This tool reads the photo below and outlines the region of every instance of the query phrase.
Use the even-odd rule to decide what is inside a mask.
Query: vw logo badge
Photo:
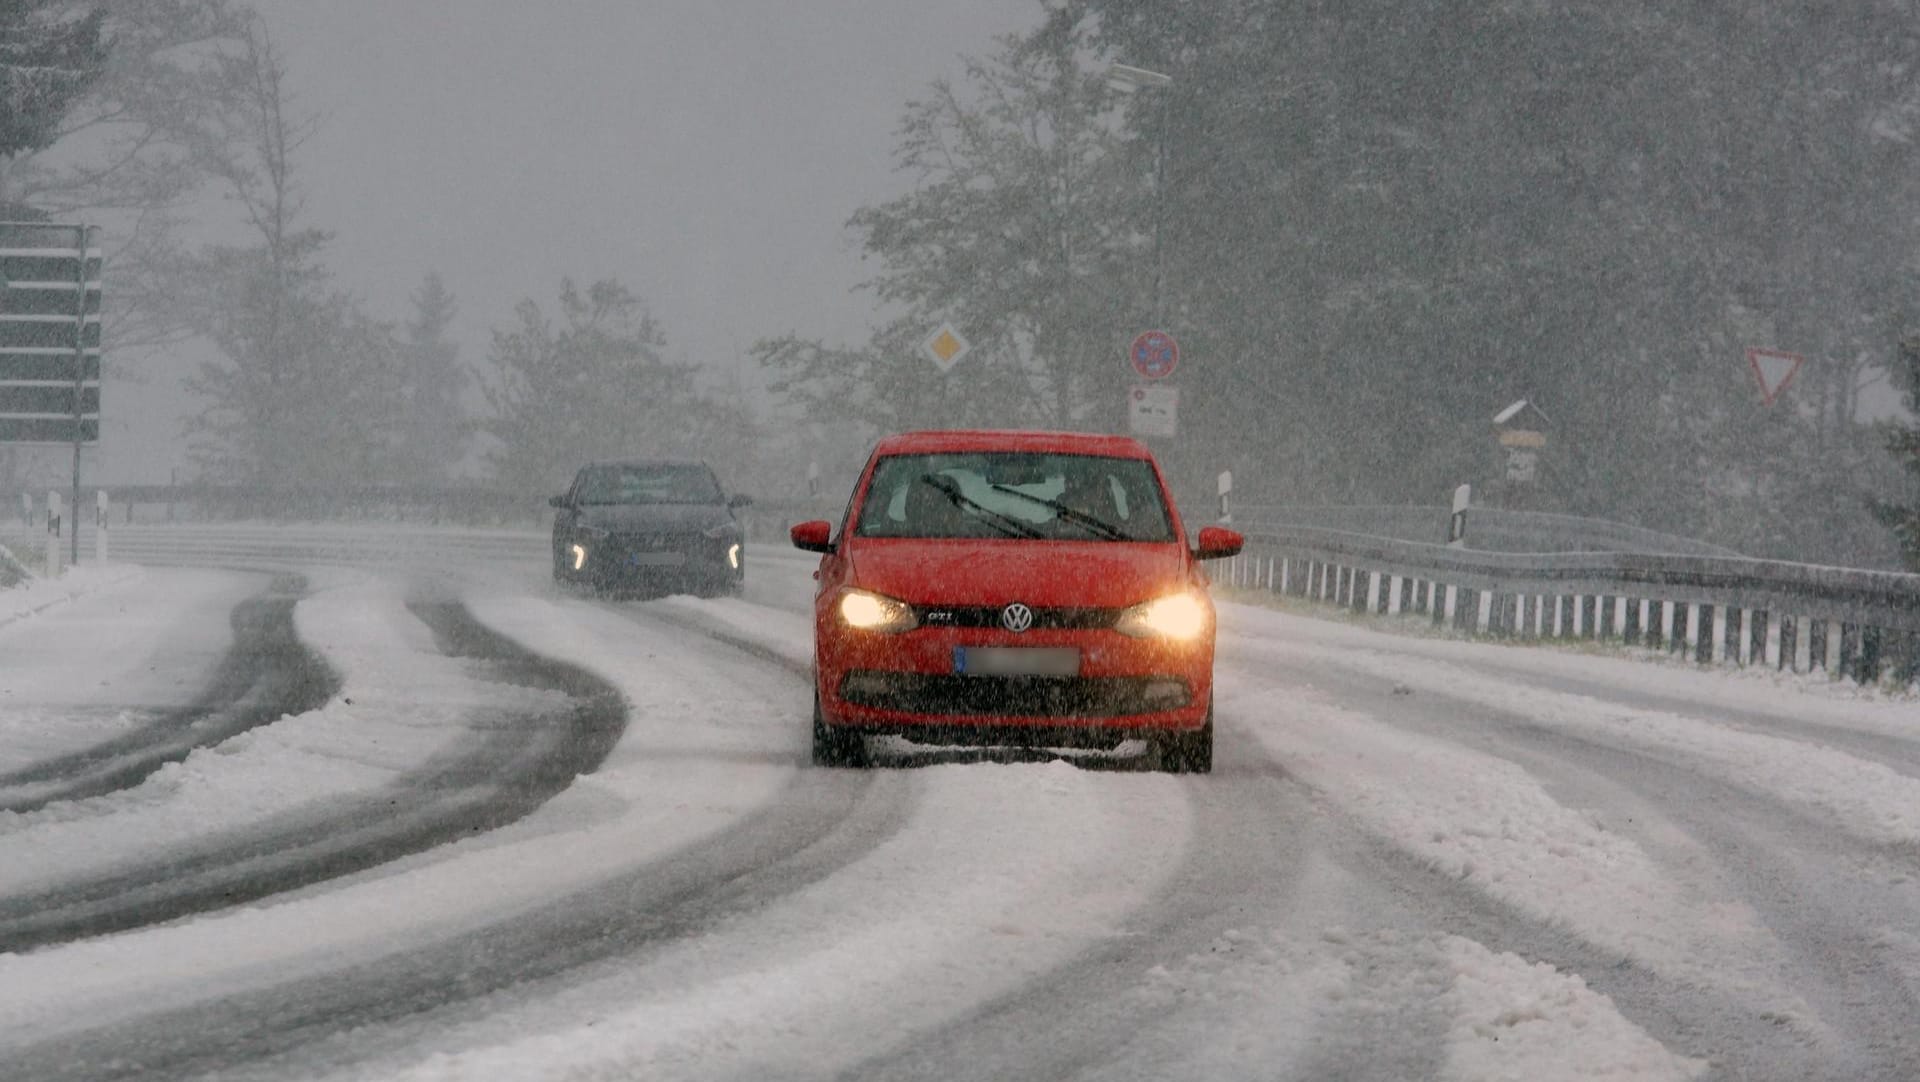
[[[1022,634],[1033,626],[1034,614],[1030,607],[1022,603],[1016,602],[1005,607],[1001,615],[1001,624],[1009,631]]]

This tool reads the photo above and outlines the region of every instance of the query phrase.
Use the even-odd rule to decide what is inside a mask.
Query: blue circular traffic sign
[[[1133,341],[1129,350],[1129,358],[1134,369],[1145,379],[1161,379],[1173,373],[1178,366],[1180,358],[1178,342],[1169,334],[1156,329],[1140,333]]]

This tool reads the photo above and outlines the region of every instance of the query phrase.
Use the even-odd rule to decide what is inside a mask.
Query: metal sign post
[[[80,493],[83,438],[84,396],[87,379],[86,357],[89,293],[88,256],[91,227],[80,226],[76,228],[78,257],[75,262],[75,290],[73,314],[72,454],[71,494],[69,503],[77,516],[80,505]],[[79,524],[76,516],[71,529],[71,565],[79,564]]]
[[[72,445],[72,479],[68,505],[78,508],[83,447],[98,442],[100,409],[100,252],[93,247],[93,229],[89,226],[20,222],[0,224],[0,389],[0,444]],[[71,530],[70,556],[78,562],[78,528]]]

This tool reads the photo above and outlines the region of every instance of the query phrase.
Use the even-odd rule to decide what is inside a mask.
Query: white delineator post
[[[99,489],[96,493],[96,513],[95,558],[101,564],[109,561],[109,536],[110,502],[108,492]]]
[[[46,575],[49,579],[59,577],[63,570],[64,544],[64,517],[62,511],[62,496],[56,491],[49,491],[48,498],[47,542],[45,563]]]

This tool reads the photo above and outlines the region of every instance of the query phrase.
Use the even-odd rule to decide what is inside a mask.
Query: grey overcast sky
[[[863,338],[871,307],[848,291],[865,275],[844,222],[858,206],[902,190],[890,156],[901,108],[936,76],[958,74],[957,54],[986,52],[995,35],[1028,28],[1041,18],[1039,0],[803,0],[256,0],[288,61],[294,92],[323,125],[299,155],[312,223],[337,231],[331,259],[342,282],[384,316],[400,318],[425,272],[438,269],[462,303],[459,333],[469,361],[484,356],[489,326],[506,325],[519,298],[551,301],[561,277],[617,277],[650,303],[680,360],[729,364],[757,337],[793,330],[833,338]]]
[[[645,299],[666,330],[671,358],[727,369],[759,338],[793,331],[834,340],[864,340],[874,310],[853,287],[869,274],[844,223],[857,207],[905,190],[891,156],[901,112],[935,77],[960,75],[960,54],[985,54],[996,36],[1028,29],[1043,17],[1039,0],[253,0],[285,56],[296,105],[320,121],[296,162],[310,224],[336,233],[328,259],[340,286],[362,297],[376,316],[399,321],[426,272],[438,270],[462,306],[454,331],[466,362],[484,361],[491,327],[508,325],[516,302],[531,296],[550,309],[561,279],[617,278]],[[194,406],[176,386],[196,357],[144,358],[138,409],[109,410],[104,479],[122,483],[165,481],[174,467],[189,476],[180,422]],[[210,200],[209,219],[228,211]]]

